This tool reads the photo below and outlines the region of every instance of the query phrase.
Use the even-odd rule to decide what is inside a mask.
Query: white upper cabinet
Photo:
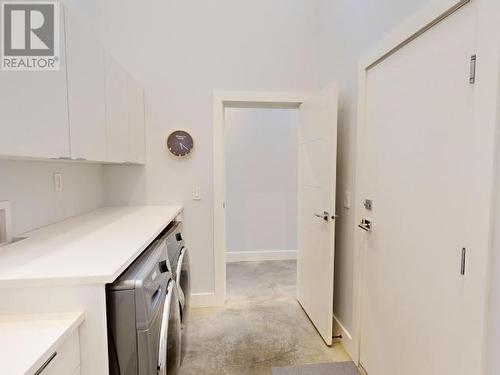
[[[71,157],[75,159],[83,159],[95,161],[106,161],[106,127],[104,59],[104,52],[97,38],[92,36],[85,24],[78,19],[67,9],[65,13],[66,37],[66,45],[68,84],[69,121],[71,140]]]
[[[145,119],[144,96],[143,88],[131,77],[129,77],[128,84],[128,98],[129,120],[130,142],[130,161],[134,163],[145,164]]]
[[[107,161],[113,163],[128,163],[145,164],[145,126],[144,93],[142,88],[137,82],[111,55],[105,54],[105,89],[107,144]]]
[[[107,161],[112,162],[131,162],[130,157],[129,112],[128,114],[128,74],[121,65],[108,54],[105,54],[105,89],[107,144]]]
[[[104,51],[97,37],[84,21],[79,20],[70,8],[61,8],[60,29],[60,71],[0,71],[0,157],[28,159],[60,159],[83,160],[107,163],[145,163],[145,142],[144,93],[140,85],[120,64]]]
[[[62,22],[60,28],[60,71],[0,71],[0,155],[5,156],[31,158],[66,158],[70,156],[69,139],[67,94],[64,41],[64,25]]]

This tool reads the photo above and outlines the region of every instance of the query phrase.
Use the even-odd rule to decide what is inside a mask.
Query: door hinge
[[[467,251],[465,247],[461,249],[461,258],[460,271],[460,275],[464,276],[466,273],[466,253]]]
[[[477,59],[477,55],[472,55],[470,61],[470,70],[469,83],[471,84],[475,84],[476,80],[476,71]]]

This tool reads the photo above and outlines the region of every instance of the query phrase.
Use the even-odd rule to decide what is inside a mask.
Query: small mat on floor
[[[359,375],[359,371],[353,362],[338,362],[336,363],[330,363],[307,365],[295,366],[291,367],[273,368],[272,371],[272,375]]]

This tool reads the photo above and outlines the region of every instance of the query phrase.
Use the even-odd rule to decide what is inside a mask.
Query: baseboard
[[[297,250],[261,250],[259,251],[236,251],[226,252],[226,262],[235,262],[256,261],[279,260],[293,260],[297,259]]]
[[[223,305],[223,298],[221,302],[221,297],[212,292],[210,293],[195,293],[191,294],[190,306],[193,308],[214,307],[218,306]]]
[[[336,316],[334,314],[333,319],[333,331],[335,336],[342,335],[342,339],[339,340],[350,357],[356,362],[356,360],[354,357],[356,352],[355,347],[355,343],[350,332],[349,332]]]

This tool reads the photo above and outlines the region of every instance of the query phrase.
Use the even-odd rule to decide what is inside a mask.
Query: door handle
[[[319,217],[319,218],[325,220],[323,221],[328,221],[329,217],[330,219],[330,213],[329,215],[328,211],[325,211],[321,214],[314,214],[314,216]]]
[[[367,232],[372,232],[372,223],[370,220],[366,219],[362,219],[360,224],[357,226],[361,229]]]
[[[324,221],[328,221],[329,219],[329,213],[325,211],[323,214],[314,214],[315,217],[323,219]]]
[[[335,214],[331,216],[330,216],[329,212],[325,211],[324,210],[323,214],[314,214],[315,217],[320,218],[327,222],[331,219],[334,220],[340,217],[339,215]]]

